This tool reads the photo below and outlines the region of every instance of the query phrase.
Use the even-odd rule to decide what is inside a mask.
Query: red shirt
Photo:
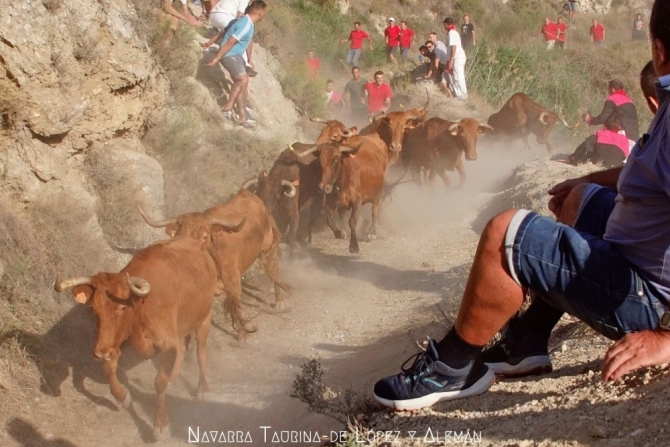
[[[384,107],[384,103],[387,98],[390,99],[393,97],[392,91],[389,85],[384,82],[380,87],[374,82],[369,82],[365,85],[365,89],[368,94],[368,111],[371,113],[375,113],[380,111]]]
[[[556,24],[556,27],[558,31],[557,34],[558,38],[556,39],[561,42],[565,42],[565,34],[568,28],[566,24],[564,23],[559,23],[561,24]]]
[[[399,41],[400,43],[400,47],[405,48],[409,48],[411,45],[411,39],[414,35],[415,37],[415,32],[408,28],[405,30],[401,30],[400,33],[400,37]]]
[[[318,59],[314,58],[315,59],[307,59],[306,62],[309,77],[313,78],[318,76],[319,66],[320,68],[320,63]]]
[[[558,29],[556,24],[554,23],[549,23],[548,25],[546,24],[542,26],[542,31],[545,41],[549,41],[556,40],[556,36],[557,32]]]
[[[364,39],[367,38],[369,39],[371,37],[365,31],[361,30],[353,30],[350,34],[349,40],[351,41],[350,49],[362,49]]]
[[[386,28],[384,32],[384,35],[388,37],[388,45],[389,47],[394,46],[398,46],[399,44],[399,35],[401,31],[399,27],[397,25],[393,25]]]
[[[604,34],[604,27],[600,24],[596,25],[598,26],[591,26],[590,30],[590,34],[593,35],[593,39],[595,42],[599,42],[603,40]]]

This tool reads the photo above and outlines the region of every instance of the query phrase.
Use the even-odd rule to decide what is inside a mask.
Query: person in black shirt
[[[470,21],[469,15],[464,15],[463,18],[464,22],[461,26],[461,37],[463,49],[469,54],[471,47],[476,46],[476,38],[474,26]]]

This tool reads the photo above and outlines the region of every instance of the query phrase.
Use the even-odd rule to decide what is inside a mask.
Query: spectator
[[[390,61],[397,65],[397,61],[394,54],[398,52],[399,45],[400,28],[396,25],[393,17],[388,18],[388,25],[384,32],[385,40],[387,47],[387,54]]]
[[[187,0],[181,0],[182,6],[182,11],[181,13],[174,8],[170,0],[163,0],[163,4],[162,11],[155,7],[153,10],[154,14],[161,18],[169,22],[169,34],[164,41],[163,44],[167,46],[171,41],[179,25],[180,21],[182,21],[188,24],[198,27],[202,26],[202,23],[194,16],[191,13],[187,6]]]
[[[424,79],[434,79],[434,82],[441,86],[443,91],[451,96],[451,93],[448,86],[448,80],[444,72],[446,65],[448,62],[448,57],[447,53],[437,48],[432,40],[428,40],[420,49],[421,54],[430,60],[429,69]]]
[[[346,83],[343,95],[343,100],[344,104],[348,104],[350,109],[351,115],[356,124],[363,122],[367,116],[367,108],[365,102],[365,98],[362,93],[364,87],[367,83],[367,79],[361,78],[360,68],[355,66],[351,69],[352,79]]]
[[[406,21],[401,21],[400,31],[400,35],[399,39],[401,56],[406,65],[409,55],[410,49],[414,42],[415,33],[412,29],[408,28]]]
[[[621,121],[623,130],[625,134],[630,141],[631,146],[635,144],[639,138],[639,131],[638,116],[636,108],[634,104],[628,96],[624,89],[622,82],[616,79],[608,81],[608,97],[599,116],[593,117],[587,112],[583,117],[585,122],[590,125],[600,125],[604,124],[611,114],[616,113]]]
[[[313,50],[308,50],[306,54],[307,55],[306,62],[305,60],[309,78],[315,78],[319,76],[320,64],[319,60],[315,58]]]
[[[234,82],[228,100],[222,110],[229,120],[235,122],[233,107],[237,103],[238,111],[238,124],[246,128],[252,128],[255,124],[255,120],[248,116],[246,111],[248,92],[249,77],[242,55],[247,49],[253,38],[255,24],[261,21],[266,13],[267,6],[263,0],[254,0],[249,6],[245,15],[228,28],[220,44],[220,48],[216,56],[208,65],[213,67],[220,61],[229,73]]]
[[[634,40],[647,40],[647,35],[643,19],[642,20],[642,15],[638,13],[635,18],[633,27],[632,38]]]
[[[445,70],[452,78],[452,85],[454,97],[460,100],[467,100],[467,89],[465,75],[466,54],[462,47],[461,43],[460,34],[456,31],[453,18],[447,16],[443,23],[446,31],[448,31],[446,43],[449,57]]]
[[[557,218],[557,222],[527,210],[512,209],[499,214],[489,221],[481,236],[454,326],[440,342],[429,340],[427,349],[413,357],[411,366],[403,365],[402,372],[378,381],[374,387],[374,396],[384,405],[398,409],[414,410],[445,401],[484,393],[494,383],[494,373],[519,377],[551,371],[548,343],[551,332],[564,312],[568,312],[615,342],[609,347],[601,367],[601,376],[604,381],[616,380],[637,369],[670,362],[670,277],[664,263],[670,254],[670,174],[667,168],[667,137],[670,127],[670,56],[670,33],[666,25],[670,20],[670,1],[656,0],[652,10],[650,29],[654,67],[659,79],[657,90],[660,107],[645,137],[631,154],[624,168],[616,168],[561,182],[550,190],[549,208]],[[526,292],[533,292],[536,296],[528,309],[518,317]],[[488,350],[483,349],[506,324],[508,329],[501,340]]]
[[[210,24],[224,34],[232,22],[240,18],[244,15],[250,0],[220,0],[213,5],[209,16]],[[254,69],[254,64],[251,57],[253,46],[253,40],[243,55],[247,72],[251,77],[255,77],[257,73]],[[217,40],[220,40],[220,37],[216,36],[203,47],[207,47]]]
[[[563,8],[563,9],[568,11],[569,17],[570,22],[574,22],[574,15],[578,8],[578,3],[580,3],[576,0],[568,0],[565,4]]]
[[[448,53],[448,50],[444,42],[438,40],[438,37],[436,32],[431,32],[429,35],[429,40],[430,40],[434,43],[435,47],[436,48],[443,51],[443,52]]]
[[[341,98],[339,94],[335,90],[335,84],[332,79],[328,79],[326,83],[325,102],[328,110],[332,113],[340,108],[341,102]]]
[[[592,42],[596,45],[601,46],[606,36],[606,32],[603,25],[599,24],[597,20],[593,19],[591,28],[590,29],[590,38]]]
[[[622,129],[621,121],[615,111],[605,121],[604,128],[589,136],[585,140],[568,158],[569,163],[577,165],[584,162],[600,163],[606,168],[613,168],[622,166],[629,154],[630,148],[625,134],[619,133]]]
[[[540,35],[544,38],[546,45],[547,50],[550,50],[554,48],[555,43],[557,35],[557,25],[551,21],[547,16],[546,16],[544,25],[542,26]]]
[[[381,70],[374,73],[374,82],[367,82],[362,88],[361,95],[365,98],[367,98],[367,106],[369,114],[376,115],[387,112],[390,107],[390,101],[393,96],[390,86],[384,82],[384,74]]]
[[[567,48],[566,47],[566,35],[568,27],[564,22],[563,17],[559,17],[556,25],[557,35],[556,44],[563,49]]]
[[[369,49],[373,50],[372,42],[368,33],[360,29],[360,22],[354,22],[354,31],[351,31],[349,37],[341,40],[341,44],[348,41],[351,42],[346,62],[347,65],[358,66],[358,61],[362,52],[363,42],[364,39],[368,39],[369,45]]]
[[[476,46],[476,37],[474,25],[470,21],[469,15],[464,15],[463,18],[464,21],[461,26],[461,38],[463,47],[467,54],[469,53],[472,47]]]

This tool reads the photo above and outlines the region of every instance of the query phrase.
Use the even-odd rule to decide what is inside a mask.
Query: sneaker
[[[235,115],[233,111],[232,110],[226,111],[224,110],[223,112],[226,118],[231,121],[234,122],[235,122]]]
[[[245,114],[247,118],[248,121],[252,121],[254,124],[257,121],[255,116],[253,115],[252,110],[248,105],[245,110]]]
[[[248,120],[243,122],[238,122],[239,125],[247,129],[254,129],[255,127],[255,122],[253,123]]]
[[[482,352],[480,358],[495,374],[507,377],[520,377],[545,374],[552,371],[551,361],[548,354],[548,340],[543,337],[532,333],[519,340],[514,337],[512,331],[508,329],[502,339],[492,347]]]
[[[387,377],[377,382],[374,387],[374,397],[383,405],[400,410],[414,410],[433,405],[439,402],[472,396],[485,392],[494,383],[495,375],[481,360],[477,359],[463,368],[455,369],[441,362],[437,353],[434,340],[430,340],[426,351],[417,354],[406,361],[401,368],[403,372],[397,375]],[[413,360],[413,365],[405,370],[404,365]]]

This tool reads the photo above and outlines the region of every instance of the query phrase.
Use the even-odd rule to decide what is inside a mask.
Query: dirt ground
[[[402,362],[417,351],[417,341],[443,336],[455,314],[484,221],[499,209],[512,205],[541,206],[546,188],[564,177],[580,175],[584,170],[549,161],[543,148],[532,149],[491,147],[486,138],[480,139],[478,160],[466,164],[468,179],[464,188],[448,190],[438,181],[433,188],[402,184],[384,207],[376,241],[361,243],[361,255],[349,255],[348,241],[336,240],[326,228],[315,235],[313,246],[291,261],[282,260],[282,273],[295,290],[286,313],[271,310],[272,294],[262,274],[249,275],[248,280],[262,288],[256,299],[247,297],[245,311],[254,318],[258,331],[240,344],[220,313],[209,337],[209,395],[204,403],[191,398],[198,380],[194,346],[188,351],[180,377],[169,387],[167,402],[173,436],[159,444],[167,446],[215,442],[237,445],[314,445],[317,434],[328,439],[346,427],[336,419],[309,411],[307,405],[289,396],[293,382],[306,361],[317,358],[325,371],[324,383],[335,393],[349,388],[359,396],[370,396],[375,380],[398,371]],[[378,411],[368,415],[355,415],[361,423],[358,439],[350,437],[349,445],[364,445],[358,441],[379,445],[443,445],[473,440],[492,446],[573,445],[641,446],[665,444],[668,374],[662,367],[644,371],[611,385],[598,378],[599,364],[610,342],[565,318],[551,343],[554,372],[540,378],[498,381],[486,394],[413,413]],[[110,396],[99,364],[91,360],[95,325],[85,308],[74,306],[50,332],[60,375],[49,379],[46,385],[57,398],[39,391],[37,382],[21,390],[20,400],[8,403],[15,411],[0,413],[0,444],[4,446],[134,446],[152,443],[155,363],[134,358],[131,349],[124,350],[120,374],[134,401],[130,411],[119,409]],[[510,181],[514,168],[525,163],[524,168]],[[91,323],[75,327],[67,322],[83,320]],[[368,206],[362,210],[365,222],[370,211]],[[386,439],[378,437],[381,432],[392,431]]]

